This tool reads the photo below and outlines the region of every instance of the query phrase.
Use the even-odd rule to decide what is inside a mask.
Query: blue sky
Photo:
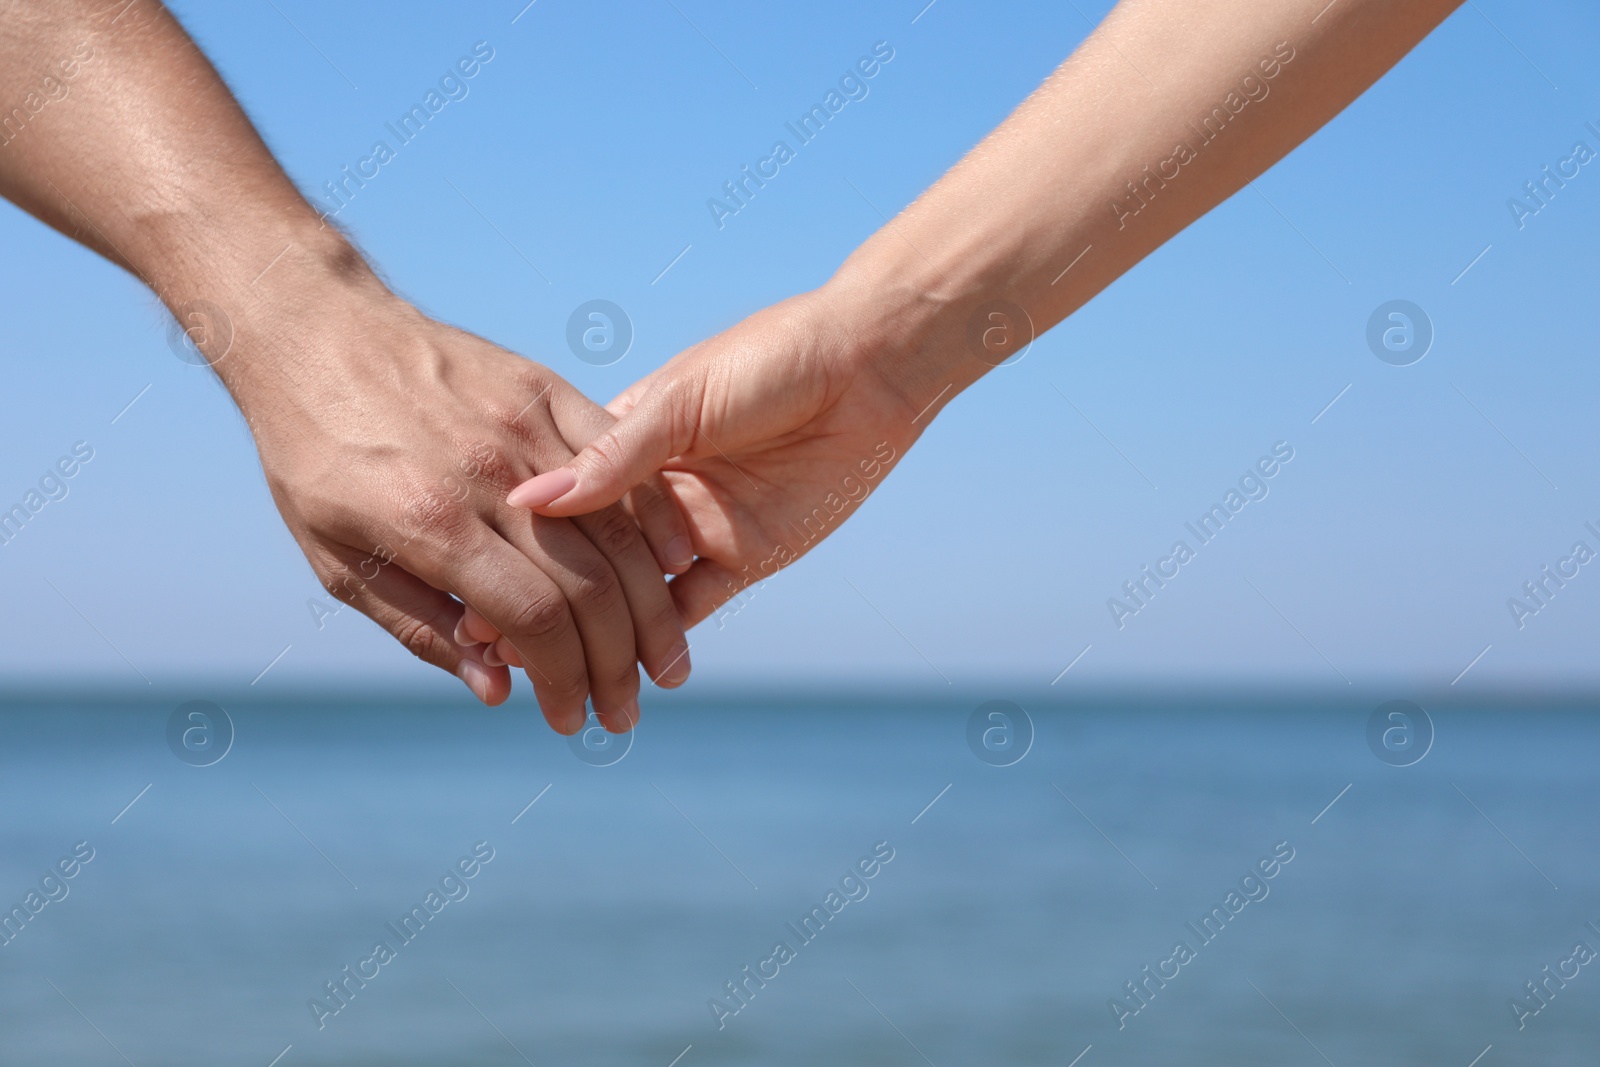
[[[1600,166],[1586,166],[1520,229],[1506,202],[1581,140],[1600,150],[1600,77],[1591,61],[1600,13],[1577,3],[1468,5],[1332,125],[951,406],[855,519],[722,628],[702,626],[694,642],[698,682],[887,680],[914,686],[992,677],[1042,687],[1082,653],[1060,686],[1195,680],[1444,687],[1481,685],[1574,686],[1599,682],[1600,564],[1585,567],[1519,630],[1506,602],[1600,526],[1592,242],[1600,227]],[[762,7],[683,0],[591,5],[566,2],[385,5],[382,16],[299,0],[181,1],[172,6],[215,61],[294,179],[311,191],[355,161],[477,41],[494,48],[493,61],[339,216],[396,287],[426,309],[548,364],[602,402],[688,344],[827,277],[856,244],[953,164],[1073,49],[1109,4],[833,3]],[[50,677],[144,687],[142,676],[245,685],[287,648],[258,688],[290,688],[344,675],[367,685],[419,685],[430,674],[352,610],[318,628],[305,603],[319,588],[270,504],[244,425],[209,372],[173,358],[159,306],[132,280],[13,209],[0,210],[7,388],[0,400],[0,495],[9,506],[80,440],[95,454],[0,556],[6,615],[0,669],[12,681]],[[719,231],[705,203],[880,40],[895,50],[869,89]],[[1279,440],[1295,449],[1269,489],[1119,630],[1106,605]],[[563,341],[569,312],[596,297],[624,306],[636,329],[629,356],[607,368],[579,362]],[[1436,333],[1426,358],[1402,368],[1379,361],[1364,340],[1370,313],[1393,298],[1421,305]]]

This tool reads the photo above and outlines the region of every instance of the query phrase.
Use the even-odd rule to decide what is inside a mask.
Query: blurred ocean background
[[[168,347],[168,318],[137,282],[19,212],[0,209],[0,509],[12,505],[79,440],[95,457],[0,553],[0,918],[81,840],[96,856],[0,950],[0,1063],[98,1067],[906,1065],[1590,1065],[1600,1036],[1600,970],[1586,965],[1520,1032],[1508,1002],[1600,925],[1599,577],[1577,577],[1520,629],[1506,604],[1600,519],[1600,377],[1593,317],[1600,172],[1590,163],[1520,226],[1508,203],[1600,126],[1600,8],[1577,1],[1473,0],[1327,128],[948,408],[855,519],[728,622],[695,632],[695,676],[682,694],[649,693],[633,749],[609,767],[587,763],[541,723],[522,684],[510,708],[486,711],[352,610],[318,621],[319,586],[271,505],[245,424],[211,374]],[[427,310],[547,364],[601,403],[687,346],[829,276],[846,254],[975,145],[1084,38],[1111,2],[736,4],[722,0],[329,4],[305,0],[172,0],[297,183],[315,196],[481,41],[496,58],[338,217],[396,287]],[[1105,604],[1280,439],[1297,457],[1213,546],[1121,630]],[[881,40],[896,58],[760,195],[719,230],[705,204]],[[707,1006],[881,840],[896,858],[721,1031]],[[323,1030],[307,1006],[481,840],[496,856]],[[1122,1030],[1108,1007],[1283,840],[1296,858]],[[973,710],[1001,698],[1027,709],[1037,737],[1014,766],[988,766],[967,745]],[[622,305],[636,337],[625,359],[595,367],[567,347],[568,317],[596,297]],[[1367,740],[1374,710],[1408,697],[1432,715],[1435,742],[1414,766],[1384,763]],[[169,718],[191,699],[225,707],[237,737],[213,766],[187,766],[168,743]],[[1419,363],[1391,366],[1366,340],[1374,311],[1398,298],[1420,306],[1433,342]]]
[[[982,763],[967,743],[969,717],[1004,689],[968,693],[655,696],[628,752],[583,760],[531,712],[378,698],[222,699],[236,737],[212,766],[182,763],[166,738],[176,700],[12,698],[0,723],[0,898],[10,907],[76,842],[88,840],[96,856],[0,953],[5,1063],[197,1065],[498,1065],[818,1064],[1150,1064],[1460,1064],[1549,1064],[1590,1064],[1600,1029],[1600,971],[1586,966],[1519,1032],[1507,1001],[1583,941],[1600,948],[1600,850],[1595,827],[1600,724],[1584,701],[1424,699],[1434,743],[1414,766],[1385,764],[1367,744],[1368,719],[1382,700],[1257,693],[1247,697],[1010,694],[1034,724],[1032,747],[1010,767]],[[479,840],[495,858],[321,1030],[306,1002],[371,948]],[[706,1003],[770,950],[879,841],[895,858],[720,1031]],[[1283,841],[1295,855],[1209,946],[1188,930]],[[1183,939],[1198,955],[1120,1031],[1107,1003]]]

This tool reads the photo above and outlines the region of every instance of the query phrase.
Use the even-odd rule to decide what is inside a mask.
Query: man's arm
[[[9,109],[0,118],[0,195],[138,276],[172,309],[198,299],[248,315],[282,306],[275,302],[314,300],[303,281],[314,276],[356,287],[374,284],[362,260],[337,231],[326,226],[289,181],[205,57],[157,0],[38,0],[13,5],[0,25],[0,102]],[[235,393],[262,369],[259,360],[217,366],[218,373]],[[27,104],[40,97],[51,102],[34,113]]]
[[[658,565],[627,513],[615,508],[571,523],[529,519],[500,502],[507,485],[564,461],[610,419],[553,374],[496,346],[428,319],[389,292],[350,244],[300,197],[203,54],[158,0],[33,0],[10,6],[0,25],[0,104],[19,109],[0,114],[0,194],[127,269],[149,285],[187,328],[247,417],[279,509],[328,590],[375,619],[418,656],[460,676],[481,700],[498,704],[510,687],[501,661],[452,638],[465,600],[494,622],[528,672],[551,724],[570,733],[581,725],[587,694],[608,724],[623,729],[637,717],[635,656],[668,685],[687,676],[683,637]],[[673,522],[671,504],[658,494],[640,520],[658,529]]]
[[[611,405],[621,419],[566,466],[519,486],[510,499],[548,515],[574,515],[618,498],[631,485],[663,466],[689,515],[699,562],[673,583],[674,596],[691,623],[705,617],[741,588],[799,557],[855,509],[864,493],[838,491],[903,454],[943,405],[1294,148],[1354,100],[1459,5],[1460,0],[1123,0],[1097,30],[1017,111],[904,212],[856,251],[824,288],[784,302],[681,354]],[[809,522],[815,536],[791,534]]]

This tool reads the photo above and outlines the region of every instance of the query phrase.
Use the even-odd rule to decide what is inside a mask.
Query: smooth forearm
[[[951,383],[944,402],[990,369],[1005,351],[983,353],[975,346],[974,315],[985,319],[993,301],[1025,310],[1034,335],[1054,326],[1179,231],[1259,175],[1348,105],[1433,29],[1461,0],[1335,0],[1298,0],[1266,6],[1258,0],[1124,0],[1086,42],[1022,106],[941,180],[852,256],[827,289],[873,324],[866,349],[914,403],[928,401]],[[1031,328],[1022,321],[1008,323],[1012,339],[1022,340]]]

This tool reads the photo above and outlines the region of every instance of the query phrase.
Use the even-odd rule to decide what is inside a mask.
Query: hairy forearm
[[[1007,339],[1015,346],[1061,321],[1179,231],[1259,175],[1347,106],[1458,6],[1461,0],[1301,0],[1123,0],[1101,26],[1018,110],[927,192],[854,254],[827,288],[872,323],[864,350],[918,407],[946,389],[944,403],[1004,358]],[[980,339],[990,322],[1002,327],[989,333],[997,349],[983,352]]]
[[[288,320],[331,286],[376,284],[353,248],[308,205],[283,172],[209,62],[159,0],[30,0],[10,8],[0,30],[0,194],[140,277],[195,331],[213,361],[222,328],[193,311],[196,301],[225,310],[230,334],[263,333]],[[235,393],[253,369],[218,363],[218,369]]]

